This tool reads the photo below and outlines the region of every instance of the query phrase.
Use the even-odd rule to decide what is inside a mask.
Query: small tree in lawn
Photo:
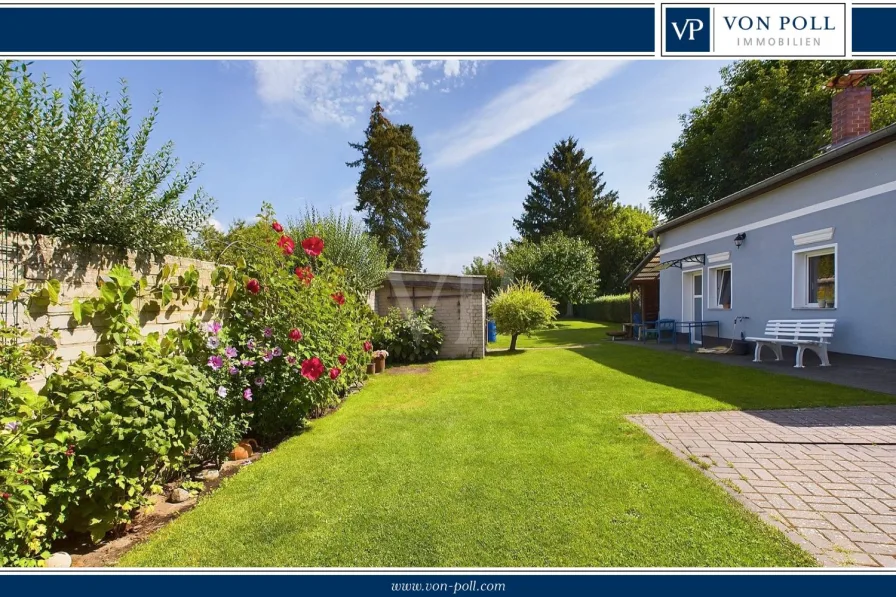
[[[539,290],[530,282],[526,280],[521,280],[498,291],[489,302],[489,311],[496,324],[499,331],[511,335],[510,351],[515,351],[518,336],[523,333],[529,335],[533,331],[546,326],[555,319],[558,313],[556,309],[556,302]]]

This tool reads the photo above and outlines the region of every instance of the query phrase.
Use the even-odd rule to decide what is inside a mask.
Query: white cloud
[[[321,60],[299,60],[279,61],[267,60],[254,62],[254,72],[257,92],[262,101],[271,106],[286,108],[315,123],[349,125],[356,121],[358,114],[366,113],[374,102],[380,101],[391,111],[418,94],[438,85],[440,90],[461,86],[464,80],[477,74],[476,61],[438,61],[390,60],[368,61]]]
[[[224,232],[224,226],[221,221],[220,221],[215,218],[211,217],[208,220],[208,224],[216,230],[220,232]]]
[[[557,63],[537,70],[521,82],[503,91],[482,108],[462,126],[449,134],[447,142],[437,154],[433,165],[438,166],[458,165],[483,152],[493,148],[549,118],[564,111],[574,104],[576,96],[612,76],[624,65],[624,61],[570,61]]]

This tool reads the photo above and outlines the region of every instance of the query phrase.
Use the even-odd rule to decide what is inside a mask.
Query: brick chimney
[[[832,146],[836,147],[871,133],[871,118],[870,114],[872,95],[872,88],[868,86],[857,87],[850,86],[835,94],[832,100]]]
[[[868,69],[854,69],[845,74],[834,77],[825,84],[827,88],[835,90],[832,101],[832,144],[825,149],[834,148],[871,133],[871,125],[870,112],[872,96],[872,87],[859,85],[868,77],[882,72],[882,68],[870,68]]]

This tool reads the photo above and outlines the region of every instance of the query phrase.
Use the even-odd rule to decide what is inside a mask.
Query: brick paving
[[[896,405],[882,406],[639,415],[628,418],[645,428],[657,441],[722,484],[733,496],[815,556],[822,565],[896,567]]]

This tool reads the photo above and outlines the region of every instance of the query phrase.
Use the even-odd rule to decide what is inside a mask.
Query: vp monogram
[[[703,20],[690,18],[685,20],[681,28],[677,22],[671,23],[674,30],[679,40],[683,40],[685,34],[688,34],[688,41],[695,41],[695,33],[702,30],[704,26]]]

